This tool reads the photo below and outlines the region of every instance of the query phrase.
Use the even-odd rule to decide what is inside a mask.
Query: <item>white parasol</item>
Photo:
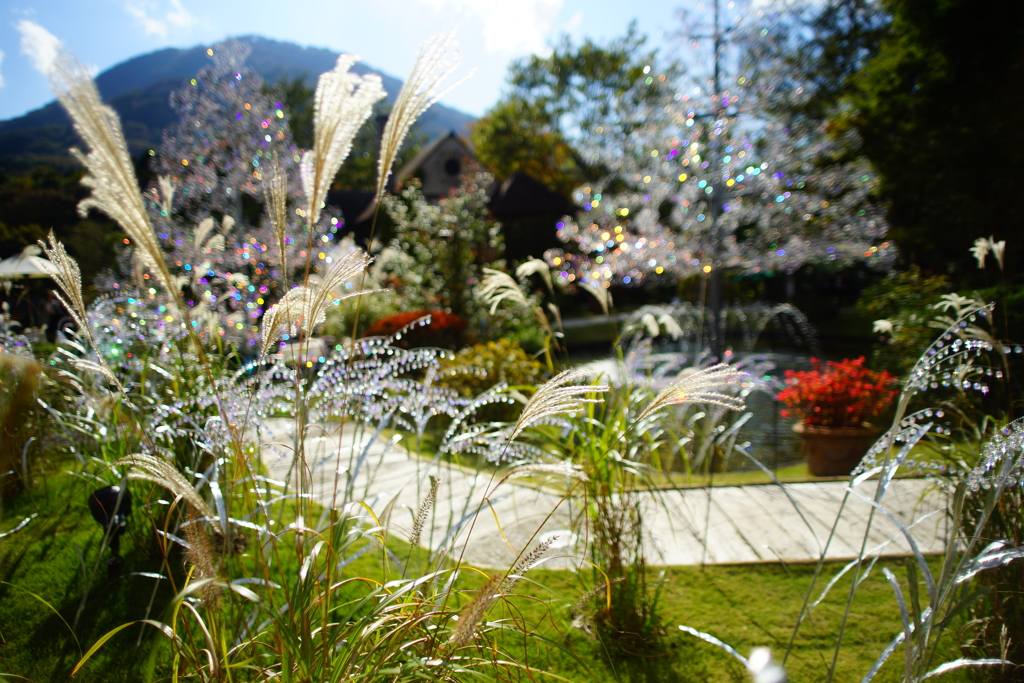
[[[22,250],[21,254],[0,261],[0,279],[40,278],[49,277],[55,272],[55,268],[51,262],[39,256],[41,249],[35,245],[31,245]]]

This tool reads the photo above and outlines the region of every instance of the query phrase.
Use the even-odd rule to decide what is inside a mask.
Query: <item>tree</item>
[[[718,269],[752,273],[772,270],[792,273],[806,263],[827,263],[866,259],[881,265],[890,263],[895,253],[885,241],[886,223],[880,207],[870,199],[877,180],[862,159],[837,161],[840,147],[824,138],[804,136],[779,124],[767,124],[761,140],[735,130],[729,116],[696,123],[692,109],[680,111],[681,125],[666,129],[653,127],[641,136],[643,152],[620,160],[607,176],[580,190],[575,197],[585,210],[576,220],[565,219],[558,233],[569,247],[547,252],[546,257],[565,282],[636,286],[668,282]]]
[[[283,251],[275,238],[264,205],[269,184],[276,175],[284,179],[284,202],[302,196],[298,170],[301,151],[292,139],[284,106],[256,73],[244,65],[251,46],[238,41],[229,41],[209,48],[213,63],[199,72],[183,88],[172,94],[172,104],[180,121],[165,132],[163,144],[154,165],[160,181],[147,192],[152,222],[168,253],[167,260],[201,329],[199,333],[254,347],[259,320],[273,294],[283,291],[286,264],[305,263],[309,242],[326,262],[325,249],[342,223],[336,212],[325,210],[317,226],[306,227],[302,208],[284,213],[290,235],[313,232],[312,239],[286,237]],[[155,288],[140,261],[131,262],[135,287],[155,302]]]
[[[560,268],[562,281],[633,286],[674,281],[692,274],[775,271],[793,273],[806,263],[867,259],[883,265],[892,259],[883,212],[873,197],[876,179],[864,160],[849,154],[850,140],[829,138],[820,122],[797,118],[787,122],[770,117],[773,104],[805,96],[782,63],[771,59],[791,37],[781,30],[773,37],[774,16],[760,11],[729,18],[728,29],[720,19],[711,27],[707,69],[688,79],[669,84],[680,89],[658,101],[644,102],[632,119],[642,122],[630,131],[629,144],[596,146],[586,150],[605,173],[594,177],[574,195],[585,213],[560,225],[560,235],[570,246],[547,254],[550,264]]]
[[[788,5],[776,4],[755,12],[734,36],[748,48],[742,56],[743,72],[748,78],[770,84],[771,90],[765,89],[760,104],[772,117],[788,121],[820,122],[830,119],[853,89],[852,79],[861,67],[877,53],[882,39],[886,34],[890,18],[879,3],[868,0],[829,0],[823,4]]]
[[[471,131],[471,138],[478,159],[499,177],[507,177],[519,169],[560,193],[567,195],[584,180],[581,170],[584,164],[578,153],[553,122],[548,113],[537,103],[514,97],[509,97],[495,105],[487,114],[476,122]]]
[[[523,170],[562,192],[567,192],[595,173],[593,154],[583,150],[608,144],[627,145],[631,134],[643,124],[648,116],[657,114],[650,106],[660,101],[673,79],[673,69],[656,65],[657,51],[645,51],[646,40],[632,24],[625,35],[602,46],[588,39],[576,47],[566,35],[548,57],[531,56],[510,66],[509,89],[504,98],[481,119],[471,133],[478,159],[497,175],[506,176],[517,170]]]
[[[865,63],[876,55],[889,24],[889,17],[879,4],[870,0],[831,0],[804,22],[811,38],[799,45],[796,56],[797,72],[801,78],[801,87],[810,92],[798,111],[817,120],[824,120],[834,112],[836,106],[851,92],[851,79]]]
[[[297,76],[291,80],[285,79],[274,86],[266,89],[269,96],[279,98],[289,113],[289,128],[296,146],[302,149],[312,148],[314,131],[313,120],[313,103],[315,90],[307,85],[305,76]]]
[[[1024,217],[1015,170],[1024,165],[1024,90],[1017,86],[1024,77],[1024,3],[1001,3],[984,11],[968,0],[887,0],[881,4],[894,17],[878,53],[857,72],[846,112],[838,124],[857,131],[863,140],[863,150],[882,176],[881,188],[891,204],[892,233],[908,261],[934,271],[952,273],[975,270],[968,249],[977,236],[992,234],[1007,241],[1008,264],[1019,258],[1022,246],[1019,236]]]

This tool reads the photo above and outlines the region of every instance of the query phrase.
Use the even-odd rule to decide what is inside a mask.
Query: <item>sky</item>
[[[629,21],[636,19],[641,31],[651,37],[653,47],[660,45],[679,29],[675,8],[686,0],[645,0],[631,3],[618,0],[313,0],[0,0],[0,121],[40,107],[53,99],[44,71],[61,45],[99,73],[134,56],[165,47],[185,47],[214,43],[228,37],[255,34],[274,39],[358,54],[366,64],[401,79],[411,69],[419,43],[432,33],[457,25],[464,72],[475,68],[474,75],[443,98],[442,102],[478,117],[500,98],[510,61],[529,54],[546,55],[561,35],[567,33],[577,42],[586,36],[601,42],[624,34]]]

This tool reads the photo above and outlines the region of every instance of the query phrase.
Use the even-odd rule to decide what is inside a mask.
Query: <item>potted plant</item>
[[[897,392],[891,387],[897,379],[886,372],[876,372],[864,367],[864,357],[836,362],[829,361],[823,366],[817,358],[811,358],[813,369],[808,371],[785,371],[786,387],[775,397],[788,407],[781,411],[782,416],[800,418],[793,430],[802,435],[803,449],[811,473],[816,476],[840,476],[850,474],[882,431],[866,421],[883,413]]]

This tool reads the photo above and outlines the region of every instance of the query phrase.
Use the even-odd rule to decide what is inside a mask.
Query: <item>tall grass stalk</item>
[[[602,589],[595,593],[596,605],[589,619],[600,639],[619,655],[651,655],[660,649],[661,616],[657,608],[660,585],[651,586],[645,548],[650,542],[644,531],[645,499],[653,494],[643,491],[651,482],[651,476],[685,447],[688,440],[666,426],[665,411],[672,406],[697,405],[706,407],[720,406],[727,410],[741,409],[744,403],[730,392],[737,388],[745,374],[725,364],[681,374],[656,394],[648,387],[628,380],[610,391],[604,403],[591,402],[582,416],[574,420],[568,433],[551,428],[541,446],[578,465],[585,476],[580,482],[579,517],[575,524],[585,538],[588,563],[594,567],[595,583]]]
[[[516,440],[536,423],[558,419],[592,401],[578,385],[579,373],[565,373],[537,391],[518,422],[484,440],[470,418],[474,410],[498,399],[498,391],[472,402],[435,383],[442,352],[435,349],[398,349],[393,338],[353,339],[317,365],[306,361],[310,340],[329,305],[363,291],[345,286],[362,278],[370,258],[354,250],[327,265],[313,262],[312,236],[329,183],[348,152],[354,134],[382,94],[378,80],[350,73],[355,58],[343,56],[335,69],[322,77],[316,92],[314,148],[303,155],[301,166],[305,218],[310,235],[301,282],[293,283],[283,269],[284,293],[262,320],[260,352],[256,360],[235,371],[201,339],[148,218],[116,114],[102,103],[90,78],[70,57],[62,57],[54,85],[90,151],[79,156],[89,171],[85,182],[92,192],[81,209],[98,208],[112,216],[128,234],[144,267],[155,274],[168,308],[184,328],[153,349],[135,376],[105,362],[104,347],[92,332],[107,323],[103,301],[85,311],[77,268],[55,240],[46,245],[62,274],[57,280],[89,346],[66,354],[78,372],[97,374],[114,390],[116,432],[99,434],[115,454],[104,462],[112,474],[170,491],[172,501],[140,500],[164,555],[163,580],[176,592],[158,624],[168,640],[153,647],[149,671],[214,680],[452,680],[476,675],[483,666],[493,679],[519,678],[522,665],[507,660],[495,647],[486,613],[537,561],[539,549],[475,589],[458,561],[487,498],[514,473],[497,479],[475,512],[447,521],[448,529],[421,571],[407,571],[415,548],[407,549],[402,563],[393,530],[394,503],[373,506],[357,488],[371,467],[382,467],[389,429],[421,433],[431,416],[445,416],[453,422],[441,449],[455,450],[472,441],[499,460],[519,451]],[[414,119],[441,95],[436,84],[451,71],[452,35],[443,33],[426,48],[389,121],[379,163],[382,188],[402,138]],[[263,461],[273,446],[266,441],[267,421],[279,414],[290,420],[289,471],[281,480],[271,475]],[[269,220],[284,263],[285,179],[270,173],[264,193]],[[434,513],[440,486],[432,479],[415,520],[411,541],[419,542]],[[283,333],[302,338],[294,364],[272,353]],[[380,573],[353,574],[353,564],[380,551]],[[128,625],[122,625],[101,638],[78,662],[76,673],[97,650]],[[65,419],[84,428],[92,414],[72,411]],[[174,183],[162,178],[160,195],[169,209]],[[175,565],[180,557],[188,568],[183,574]],[[75,385],[85,395],[90,381]],[[428,479],[423,467],[416,484]]]
[[[913,554],[906,565],[906,591],[888,566],[881,571],[893,589],[903,628],[865,674],[863,683],[871,681],[894,652],[902,645],[904,657],[901,680],[912,683],[958,669],[1001,667],[1011,665],[1005,657],[965,658],[939,663],[944,636],[967,618],[969,609],[988,594],[989,587],[973,585],[974,576],[1024,557],[1024,550],[999,539],[987,544],[981,532],[998,507],[1001,497],[1017,482],[1024,467],[1024,429],[1020,421],[1011,423],[982,447],[978,465],[970,472],[953,470],[949,476],[938,471],[937,483],[949,487],[949,530],[940,571],[936,575],[919,548],[910,529],[885,507],[885,496],[898,470],[918,466],[910,456],[929,433],[950,433],[943,425],[944,409],[926,408],[907,413],[914,397],[939,386],[988,391],[985,369],[976,364],[983,353],[1003,348],[977,329],[992,315],[990,305],[965,309],[926,351],[906,379],[892,428],[873,446],[852,477],[822,551],[782,661],[784,665],[805,619],[845,574],[851,573],[851,587],[846,597],[826,680],[833,679],[858,586],[867,578],[888,544],[869,550],[869,536],[873,522],[880,514],[894,524]],[[857,499],[871,505],[859,554],[834,577],[815,600],[816,585],[823,572],[826,556],[850,499]],[[980,491],[982,503],[969,520],[964,506],[970,494]],[[874,478],[874,492],[870,496],[860,490]],[[791,504],[800,512],[799,505],[790,497]]]

